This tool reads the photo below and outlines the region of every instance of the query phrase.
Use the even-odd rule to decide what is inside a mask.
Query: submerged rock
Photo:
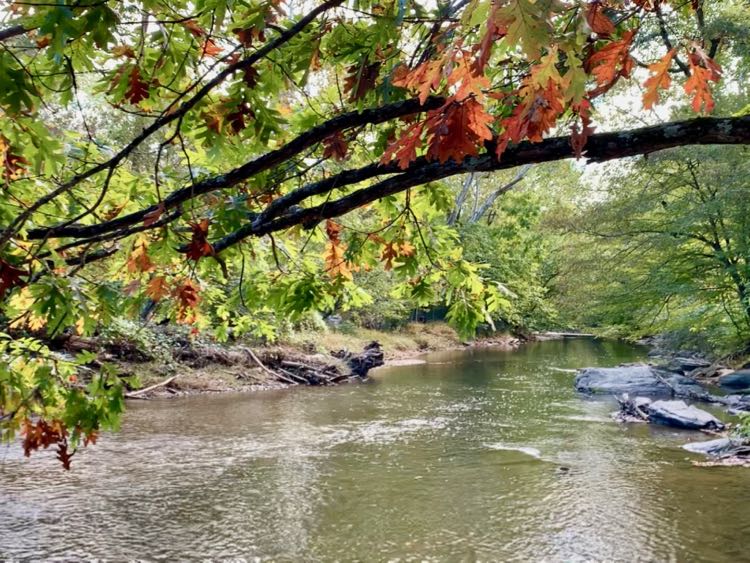
[[[704,394],[703,388],[694,381],[686,377],[673,373],[661,371],[646,365],[635,365],[610,368],[585,368],[579,372],[575,380],[575,388],[581,392],[595,394],[621,394],[642,395],[655,397],[662,396],[671,396],[675,391],[687,394]]]
[[[681,400],[674,400],[668,401],[660,400],[649,404],[644,408],[649,417],[649,421],[653,423],[675,427],[689,429],[701,430],[705,429],[710,430],[723,430],[724,424],[710,413],[687,404]]]

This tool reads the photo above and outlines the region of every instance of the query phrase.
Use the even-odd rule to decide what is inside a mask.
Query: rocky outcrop
[[[674,400],[668,401],[661,400],[648,404],[645,408],[651,423],[658,424],[680,428],[696,430],[712,430],[716,431],[724,429],[724,424],[711,414],[692,405],[687,405],[683,400]]]
[[[683,392],[685,395],[706,393],[702,387],[694,381],[681,375],[659,370],[647,365],[634,365],[609,368],[585,368],[578,373],[575,380],[575,386],[578,391],[591,394],[621,394],[640,395],[652,397],[665,397]]]

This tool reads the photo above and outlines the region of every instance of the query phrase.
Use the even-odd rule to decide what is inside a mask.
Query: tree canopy
[[[224,337],[246,333],[272,338],[277,320],[373,299],[354,275],[381,267],[399,276],[401,294],[424,306],[440,298],[448,305],[447,319],[466,334],[508,304],[503,290],[467,255],[448,217],[457,202],[442,179],[570,158],[595,163],[692,144],[750,144],[750,117],[744,111],[712,117],[717,87],[743,88],[733,73],[747,56],[749,22],[747,0],[568,0],[457,0],[446,2],[330,0],[322,3],[243,0],[32,1],[7,3],[0,27],[0,293],[5,321],[0,376],[0,430],[8,440],[25,424],[28,449],[54,443],[75,445],[118,421],[122,382],[106,365],[83,385],[76,374],[92,358],[59,359],[38,339],[72,331],[89,335],[118,314],[149,315],[157,307],[166,317]],[[611,131],[597,118],[615,99],[639,95],[645,115],[662,104],[690,108],[682,120]]]

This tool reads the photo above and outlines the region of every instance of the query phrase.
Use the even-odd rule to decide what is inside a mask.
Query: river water
[[[369,383],[326,388],[303,388],[243,395],[217,395],[131,403],[122,431],[75,455],[72,472],[62,472],[49,451],[25,460],[17,447],[0,450],[0,559],[102,559],[183,560],[212,559],[302,561],[516,560],[521,561],[750,561],[750,470],[739,468],[699,468],[689,462],[697,457],[678,448],[687,441],[706,438],[701,434],[642,425],[620,426],[609,419],[612,401],[586,399],[573,391],[571,368],[639,360],[644,351],[617,343],[581,339],[533,343],[513,352],[487,349],[431,354],[424,365],[381,369]]]

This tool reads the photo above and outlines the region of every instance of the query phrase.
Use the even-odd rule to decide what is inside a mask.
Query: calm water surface
[[[562,370],[589,365],[612,365],[640,358],[643,351],[616,343],[573,340],[528,344],[518,351],[478,350],[433,354],[426,365],[381,369],[371,383],[322,389],[305,388],[248,395],[205,396],[131,404],[122,433],[105,437],[94,447],[76,456],[71,473],[61,472],[50,451],[25,460],[16,448],[0,450],[0,559],[105,559],[182,560],[239,558],[287,561],[333,560],[564,561],[750,561],[750,470],[738,468],[695,468],[679,445],[704,435],[638,425],[622,427],[609,420],[612,402],[579,397],[572,388],[573,374]]]

